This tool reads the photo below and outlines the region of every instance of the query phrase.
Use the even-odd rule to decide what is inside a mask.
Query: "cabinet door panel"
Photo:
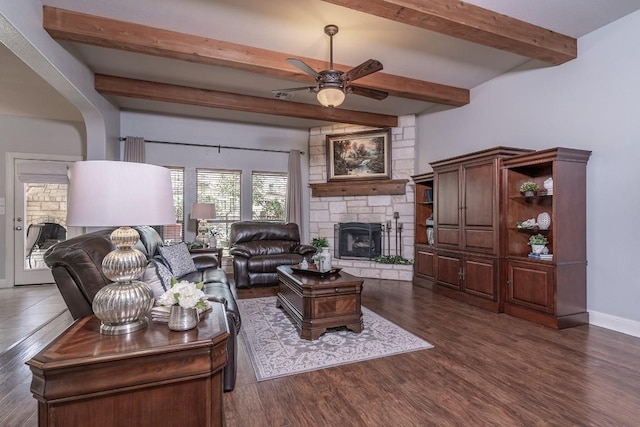
[[[415,265],[416,271],[418,274],[432,278],[434,277],[434,265],[435,261],[434,257],[434,253],[429,251],[425,251],[417,249],[416,252]]]
[[[461,282],[459,274],[461,270],[461,259],[455,256],[451,256],[444,254],[436,254],[436,280],[438,284],[458,290],[460,289],[460,282]]]
[[[460,222],[459,188],[459,171],[457,169],[450,171],[437,173],[437,223],[441,225],[458,226]]]
[[[496,263],[496,259],[472,258],[467,258],[464,263],[465,281],[465,289],[467,292],[477,296],[493,300],[497,300]]]
[[[472,165],[467,165],[463,167],[464,175],[464,199],[463,203],[464,221],[465,226],[484,226],[493,227],[494,223],[494,207],[496,204],[496,196],[494,191],[496,180],[494,162],[488,164]]]
[[[456,247],[449,249],[453,249],[457,248],[460,244],[460,236],[459,229],[456,228],[454,229],[438,227],[437,230],[437,241],[436,239],[438,245],[451,245]]]
[[[509,285],[507,295],[507,302],[524,306],[537,310],[553,313],[555,308],[554,305],[554,272],[553,268],[540,266],[539,264],[533,264],[508,262],[508,275]]]
[[[493,243],[496,241],[495,236],[493,230],[473,230],[465,229],[465,249],[480,250],[484,252],[493,252],[495,244]]]

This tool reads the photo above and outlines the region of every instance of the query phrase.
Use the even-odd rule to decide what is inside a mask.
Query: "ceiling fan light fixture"
[[[320,104],[326,107],[336,107],[340,106],[343,102],[345,98],[345,94],[343,90],[338,88],[330,87],[326,87],[321,89],[317,94],[317,99]]]

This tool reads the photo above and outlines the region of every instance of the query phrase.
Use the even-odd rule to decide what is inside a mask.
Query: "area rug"
[[[309,371],[413,351],[432,348],[431,344],[419,338],[364,307],[362,308],[364,327],[363,331],[358,334],[343,328],[330,329],[318,339],[312,341],[301,339],[294,323],[282,309],[276,307],[276,297],[245,299],[237,300],[242,318],[241,333],[245,343],[258,381],[262,381]]]

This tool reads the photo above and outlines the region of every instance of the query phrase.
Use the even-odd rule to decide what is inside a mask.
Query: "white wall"
[[[640,232],[636,224],[640,201],[635,180],[640,161],[640,122],[638,106],[640,90],[640,57],[637,44],[640,37],[640,13],[639,11],[579,39],[578,58],[558,67],[537,68],[530,64],[473,89],[470,105],[449,111],[421,115],[418,119],[419,154],[417,158],[417,172],[430,171],[429,162],[480,149],[500,145],[538,149],[562,146],[594,151],[587,166],[588,206],[587,212],[588,270],[588,306],[592,323],[640,336],[640,280],[635,269],[637,260],[635,244]]]
[[[309,196],[308,179],[309,157],[308,148],[309,134],[307,130],[291,129],[213,121],[210,120],[127,112],[121,114],[121,136],[140,136],[148,140],[168,141],[204,145],[219,145],[236,147],[284,150],[296,149],[306,154],[300,156],[303,181],[303,206],[304,230],[308,230],[308,216]],[[185,167],[185,214],[189,213],[191,204],[195,201],[195,168],[242,170],[242,208],[244,221],[251,219],[251,184],[250,179],[252,171],[286,172],[288,167],[288,154],[228,149],[221,149],[219,154],[217,147],[197,147],[150,143],[146,143],[146,162],[159,165]],[[185,240],[193,240],[196,224],[189,220]],[[308,241],[308,233],[302,239]]]
[[[119,122],[119,111],[94,89],[94,76],[91,70],[68,52],[45,31],[42,25],[43,19],[43,9],[41,0],[0,0],[0,42],[7,46],[13,53],[61,94],[80,111],[85,121],[86,141],[86,155],[88,159],[115,159],[117,155]]]

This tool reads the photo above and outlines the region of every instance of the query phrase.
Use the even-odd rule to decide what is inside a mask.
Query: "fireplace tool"
[[[397,231],[399,234],[399,254],[401,258],[402,256],[402,239],[403,223],[398,223],[397,227]]]
[[[398,253],[398,249],[399,245],[398,238],[398,224],[399,212],[394,212],[393,216],[395,220],[395,230],[396,228],[395,235],[395,254],[397,257]]]
[[[392,221],[388,220],[386,222],[387,241],[387,255],[390,256],[390,242],[391,226],[391,222]]]

